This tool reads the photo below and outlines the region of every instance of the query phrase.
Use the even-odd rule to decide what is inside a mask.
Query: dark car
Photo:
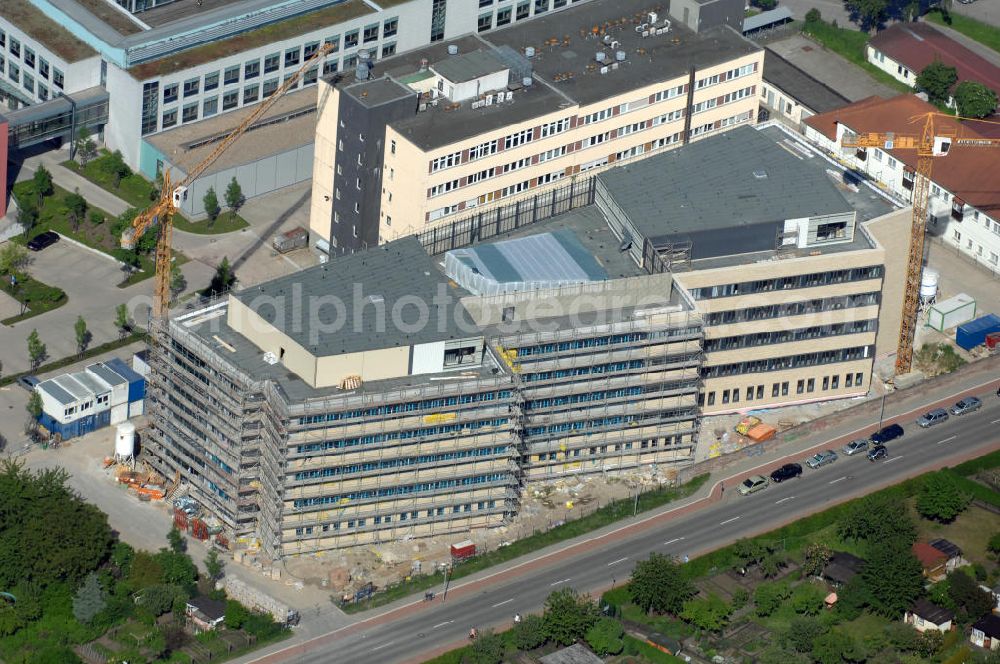
[[[877,445],[881,445],[900,437],[905,433],[903,427],[898,424],[892,424],[874,433],[870,438],[871,442]]]
[[[41,381],[37,377],[32,375],[23,376],[17,380],[18,385],[19,385],[30,392],[34,390],[35,386]]]
[[[888,454],[887,448],[883,445],[877,445],[868,452],[868,457],[869,461],[875,462],[876,460],[887,458]]]
[[[60,236],[58,234],[52,231],[45,231],[34,238],[27,243],[28,249],[34,251],[40,251],[60,240]]]
[[[785,480],[800,476],[802,473],[802,466],[796,463],[788,463],[777,469],[771,473],[770,478],[774,483],[779,483]]]

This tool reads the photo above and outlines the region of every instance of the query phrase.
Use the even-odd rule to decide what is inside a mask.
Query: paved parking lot
[[[954,13],[961,14],[995,26],[1000,26],[1000,2],[997,0],[978,0],[969,4],[963,4],[959,2],[952,2],[950,11]]]
[[[874,95],[890,98],[898,95],[897,91],[876,81],[862,69],[838,55],[824,49],[818,44],[799,34],[795,34],[789,37],[767,43],[768,48],[852,101],[856,101]]]

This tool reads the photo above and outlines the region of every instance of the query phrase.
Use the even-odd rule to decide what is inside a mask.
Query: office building
[[[336,256],[448,223],[470,212],[530,196],[563,180],[632,160],[755,121],[764,52],[725,23],[726,13],[704,12],[697,33],[665,14],[652,11],[647,0],[621,0],[580,5],[566,12],[479,35],[469,35],[378,62],[360,62],[356,70],[324,78],[320,83],[310,223],[318,247]]]

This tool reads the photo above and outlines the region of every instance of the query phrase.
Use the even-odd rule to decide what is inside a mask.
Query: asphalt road
[[[516,613],[538,612],[549,592],[562,587],[597,592],[627,579],[635,562],[654,552],[693,557],[728,544],[741,537],[756,535],[843,501],[964,458],[970,458],[1000,447],[1000,400],[991,394],[983,396],[983,409],[924,430],[912,422],[902,422],[906,436],[890,443],[888,460],[872,463],[863,454],[847,457],[841,454],[837,462],[816,470],[805,468],[803,475],[744,498],[730,486],[722,500],[685,516],[658,515],[647,520],[656,522],[653,527],[636,529],[634,524],[622,527],[620,536],[611,536],[575,555],[553,558],[543,565],[525,565],[519,574],[483,589],[463,590],[460,583],[444,602],[439,597],[431,603],[393,613],[393,620],[383,614],[251,662],[294,661],[301,664],[366,661],[393,662],[417,661],[445,647],[462,643],[471,627],[506,626]]]

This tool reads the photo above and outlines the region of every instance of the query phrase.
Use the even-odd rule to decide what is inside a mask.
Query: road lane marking
[[[607,566],[612,566],[618,563],[628,560],[627,556],[608,563]]]
[[[737,520],[742,517],[738,516],[737,516],[722,522],[718,525],[722,526]]]
[[[775,502],[775,504],[780,504],[793,499],[795,498],[795,496],[791,496],[789,497],[783,498]]]
[[[828,482],[828,484],[833,484],[847,479],[847,477],[845,476]]]
[[[902,456],[897,456],[886,459],[884,463],[889,463],[897,460],[902,458]]]
[[[454,622],[454,620],[450,620],[438,624],[433,626],[432,629],[437,629],[437,628],[445,626]],[[498,605],[493,605],[496,606],[500,606]]]
[[[996,419],[991,422],[991,424],[995,424],[1000,423],[1000,419]]]
[[[390,642],[372,648],[373,651],[376,651],[386,647],[388,647],[394,643],[394,641],[390,641]]]
[[[669,545],[671,544],[686,539],[683,537],[678,537],[680,538],[675,538],[668,541],[664,542],[664,545]]]
[[[550,584],[550,587],[558,585],[564,583],[568,582],[572,579],[571,578],[567,578],[559,581],[554,582]]]
[[[514,601],[514,597],[510,599],[506,600],[493,605],[492,604],[492,608],[494,608],[510,603]]]
[[[957,438],[957,436],[953,435],[934,444],[939,445],[948,442]]]

